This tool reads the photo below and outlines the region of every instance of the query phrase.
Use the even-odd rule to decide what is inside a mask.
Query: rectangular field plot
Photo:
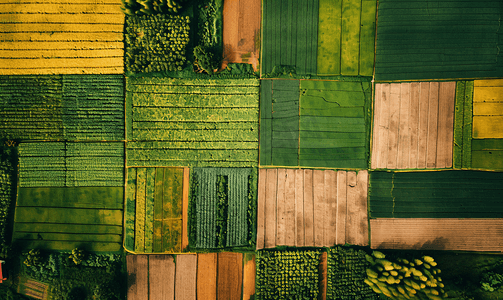
[[[260,165],[290,166],[298,166],[299,131],[299,98],[300,84],[299,80],[261,80],[261,84],[260,137]]]
[[[412,83],[390,83],[376,84],[372,152],[372,160],[371,165],[372,169],[405,169],[452,168],[453,152],[454,118],[456,82],[414,82]]]
[[[375,81],[402,80],[413,80],[489,78],[501,78],[503,74],[503,52],[499,50],[503,47],[500,23],[503,13],[500,1],[457,0],[453,1],[389,1],[379,1],[376,47],[375,76]]]
[[[318,75],[324,75],[373,76],[374,54],[376,11],[376,0],[319,0],[318,50],[317,55],[317,71]]]
[[[369,204],[371,218],[501,218],[503,211],[503,205],[501,198],[503,187],[503,173],[475,171],[453,170],[449,171],[421,172],[370,172],[370,181]]]
[[[357,173],[344,171],[296,169],[259,169],[259,182],[257,216],[257,249],[272,248],[279,246],[316,247],[329,247],[336,245],[350,244],[364,246],[368,245],[367,206],[367,194],[368,172],[364,170]]]
[[[194,230],[190,232],[191,242],[191,247],[198,248],[220,248],[251,245],[254,241],[256,196],[257,182],[257,170],[250,168],[195,168],[192,177],[192,187],[190,205],[190,220],[191,226]]]
[[[454,168],[493,170],[503,170],[503,131],[501,125],[503,121],[503,80],[499,79],[493,80],[485,80],[461,81],[457,82],[456,91],[455,130],[454,131]]]
[[[151,78],[127,78],[127,104],[126,123],[127,139],[132,142],[127,142],[127,165],[139,167],[176,166],[250,167],[258,164],[259,80],[191,80]]]
[[[180,253],[188,246],[188,233],[187,218],[189,183],[189,168],[128,168],[127,173],[125,225],[125,249],[135,253]]]
[[[124,139],[124,78],[119,75],[75,75],[43,76],[0,76],[0,135],[5,138],[27,140],[47,140],[116,141]]]
[[[368,164],[369,138],[368,125],[370,121],[370,106],[372,91],[371,82],[308,81],[303,79],[300,86],[300,139],[299,166],[306,167],[349,168],[366,169]]]
[[[258,71],[259,64],[261,33],[261,0],[248,0],[244,1],[238,0],[226,0],[223,6],[223,33],[224,55],[221,69],[225,69],[228,63],[247,63],[252,65],[254,70]]]
[[[118,187],[124,185],[124,143],[118,142],[95,142],[91,143],[55,142],[36,142],[32,143],[21,143],[18,148],[19,154],[19,187],[76,187],[103,186]]]
[[[499,219],[469,219],[447,218],[434,219],[428,218],[410,218],[404,219],[396,218],[370,219],[371,235],[371,248],[376,249],[432,250],[475,251],[480,252],[484,251],[495,252],[500,252],[503,241],[503,220]]]
[[[317,69],[318,29],[318,19],[319,15],[318,6],[318,0],[270,0],[263,3],[263,27],[261,73],[264,74],[271,73],[276,66],[288,66],[296,68],[296,74],[309,74],[316,75]]]
[[[123,187],[62,187],[40,188],[26,188],[20,187],[15,213],[15,219],[13,237],[14,242],[19,244],[24,248],[39,248],[55,250],[71,250],[77,247],[92,251],[117,251],[121,249],[123,212]]]
[[[123,74],[123,42],[124,14],[120,9],[121,3],[114,0],[84,1],[66,1],[60,0],[49,2],[43,1],[33,2],[8,0],[0,3],[0,74],[5,75],[40,74]]]
[[[249,300],[254,293],[255,283],[255,255],[229,252],[219,253],[189,254],[180,254],[176,256],[176,261],[172,255],[127,255],[127,268],[129,277],[127,296],[129,300],[184,299],[191,300],[202,299],[206,300],[227,299],[238,299]]]
[[[262,80],[261,93],[261,124],[260,165],[315,167],[330,168],[358,168],[363,169],[367,167],[369,153],[369,132],[368,127],[370,116],[371,88],[370,81],[347,81],[281,80]]]

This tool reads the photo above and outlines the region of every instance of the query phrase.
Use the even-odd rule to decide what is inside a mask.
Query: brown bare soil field
[[[197,284],[197,293],[198,299],[203,299],[212,300],[216,299],[217,283],[217,253],[207,253],[203,254],[198,254]]]
[[[150,299],[163,300],[174,300],[175,268],[175,264],[172,255],[149,255],[149,271]]]
[[[260,48],[261,5],[261,0],[227,0],[224,2],[223,15],[223,33],[224,55],[221,69],[224,69],[228,63],[247,63],[252,64],[255,71],[258,71]]]
[[[243,253],[238,253],[224,252],[218,254],[218,278],[217,295],[218,299],[223,300],[240,300],[242,295],[242,284],[243,276],[242,278],[243,262]]]
[[[243,274],[243,300],[248,300],[252,297],[251,296],[255,294],[255,278],[256,272],[255,255],[250,253],[246,253],[245,256]]]

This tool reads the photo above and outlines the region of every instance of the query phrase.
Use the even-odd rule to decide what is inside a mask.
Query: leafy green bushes
[[[221,61],[221,59],[217,59],[216,55],[214,55],[211,49],[199,45],[194,48],[194,55],[195,61],[199,68],[209,74],[213,74],[214,70],[218,68]]]
[[[194,49],[194,55],[196,67],[209,74],[213,74],[213,71],[219,67],[222,60],[223,50],[222,34],[223,4],[223,0],[204,0],[198,7],[198,29],[199,43]]]
[[[13,194],[14,179],[15,177],[13,165],[14,149],[11,147],[0,147],[0,256],[6,256],[8,247],[7,242],[7,228],[9,218],[9,214],[14,197]]]
[[[378,251],[374,251],[372,256],[366,254],[366,259],[372,266],[366,269],[367,276],[365,283],[371,287],[376,293],[383,294],[392,299],[409,299],[413,298],[435,300],[439,300],[448,297],[444,290],[444,285],[440,276],[441,270],[437,268],[437,264],[432,257],[424,256],[420,259],[413,259],[409,260],[400,258],[394,259],[386,259],[385,255]]]
[[[122,6],[121,8],[125,14],[130,15],[142,15],[157,14],[178,13],[182,6],[180,3],[184,2],[184,0],[122,0]]]
[[[367,278],[366,269],[370,265],[365,258],[366,253],[362,250],[359,250],[337,246],[336,247],[328,249],[327,262],[327,299],[378,299],[379,297],[371,288],[363,282]]]
[[[249,242],[250,246],[255,247],[256,243],[257,227],[257,201],[258,179],[258,169],[253,168],[250,175],[248,177],[248,209],[247,213],[248,217],[248,234],[247,238]]]
[[[188,16],[173,16],[161,15],[149,16],[145,15],[143,16],[132,16],[126,18],[126,50],[125,59],[127,70],[134,73],[147,72],[174,71],[181,71],[186,61],[186,48],[189,42],[189,26],[190,20]]]
[[[227,176],[217,175],[217,205],[216,228],[217,248],[225,247],[226,243],[227,219],[228,209],[228,180]]]
[[[257,282],[256,299],[317,299],[319,292],[319,284],[318,269],[320,257],[320,250],[289,251],[278,251],[264,250],[258,252],[256,265],[257,267]]]

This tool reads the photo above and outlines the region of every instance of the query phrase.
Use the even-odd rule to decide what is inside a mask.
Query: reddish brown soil
[[[257,72],[259,63],[260,43],[261,9],[261,0],[227,0],[224,2],[223,15],[223,33],[224,55],[222,66],[221,68],[224,69],[228,63],[250,63]]]

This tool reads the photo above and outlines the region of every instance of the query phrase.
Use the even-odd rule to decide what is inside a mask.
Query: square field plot
[[[451,168],[453,156],[453,132],[456,82],[416,82],[409,83],[376,84],[372,152],[372,169],[382,168],[387,169],[400,169]]]
[[[126,250],[137,253],[181,253],[188,245],[187,216],[189,184],[189,168],[127,168],[127,175],[125,225],[125,246]]]
[[[354,82],[299,80],[262,80],[261,91],[261,120],[260,165],[338,168],[366,168],[368,163],[369,135],[368,130],[371,93],[371,82]]]
[[[114,0],[86,1],[66,1],[61,0],[51,1],[7,1],[0,2],[0,75],[43,74],[122,74],[124,61],[123,57],[124,49],[123,39],[124,19],[124,13],[120,10],[121,2]]]
[[[367,201],[368,172],[364,170],[357,172],[300,169],[296,170],[286,169],[260,169],[257,214],[258,218],[257,231],[257,249],[272,248],[279,246],[314,247],[330,247],[337,245],[350,244],[364,246],[368,246]]]
[[[258,166],[259,80],[200,80],[156,78],[127,78],[126,132],[128,141],[126,153],[128,166],[146,167],[165,166],[237,167]]]

